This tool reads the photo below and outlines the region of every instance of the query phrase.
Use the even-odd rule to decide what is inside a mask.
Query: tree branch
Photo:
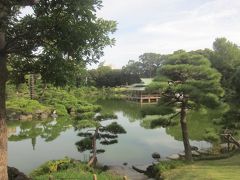
[[[177,113],[170,117],[170,119],[172,119],[181,113],[181,111]]]

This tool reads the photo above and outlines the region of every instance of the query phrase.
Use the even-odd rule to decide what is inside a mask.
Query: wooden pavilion
[[[146,91],[146,86],[150,84],[152,81],[152,79],[150,78],[145,78],[140,80],[142,80],[142,82],[141,83],[133,84],[127,87],[127,100],[138,102],[142,104],[156,104],[160,98],[160,92],[156,91],[157,92],[150,92]]]

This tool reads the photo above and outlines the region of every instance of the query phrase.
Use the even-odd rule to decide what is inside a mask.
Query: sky
[[[97,16],[109,20],[115,20],[117,23],[117,31],[112,35],[116,40],[115,46],[105,48],[104,53],[105,55],[99,61],[105,61],[105,65],[110,65],[114,68],[120,68],[125,65],[126,65],[129,60],[138,60],[138,57],[142,54],[148,52],[163,54],[167,54],[180,49],[183,49],[187,51],[208,48],[212,48],[213,41],[218,37],[225,37],[229,40],[239,45],[240,45],[240,0],[103,0],[103,8],[97,12]],[[23,13],[24,14],[31,12],[31,8],[26,8]],[[94,68],[98,65],[92,65],[87,68]]]
[[[120,68],[127,64],[128,60],[138,60],[138,57],[142,54],[148,52],[163,54],[171,53],[176,50],[183,49],[187,51],[192,50],[208,48],[212,48],[212,44],[217,37],[225,37],[229,40],[237,44],[240,44],[240,0],[103,0],[103,7],[97,14],[98,16],[108,20],[113,20],[117,21],[117,31],[112,35],[116,40],[115,46],[105,48],[105,54],[101,59],[101,61],[105,61],[105,64],[110,65],[114,68]]]

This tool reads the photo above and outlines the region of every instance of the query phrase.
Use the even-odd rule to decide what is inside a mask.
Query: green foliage
[[[99,121],[113,119],[117,119],[117,115],[116,115],[113,113],[101,113],[100,115],[96,116],[96,119]]]
[[[92,145],[92,138],[88,137],[86,137],[82,139],[76,143],[74,144],[76,145],[79,152],[83,152],[87,150],[91,150],[93,148]]]
[[[156,127],[161,127],[172,126],[178,124],[178,120],[174,119],[172,119],[172,116],[175,114],[169,114],[165,115],[148,115],[142,120],[141,125],[143,127],[149,129],[158,128]]]
[[[63,171],[59,171],[51,174],[51,178],[52,177],[55,179],[74,179],[89,180],[93,178],[93,174],[96,174],[98,179],[99,180],[122,180],[122,177],[120,177],[116,175],[110,174],[112,173],[103,172],[99,170],[88,168],[87,169],[85,164],[85,166],[78,165],[77,167],[68,169],[68,170]],[[39,180],[44,180],[49,179],[49,175],[48,174],[44,174],[44,175],[34,177],[34,179]]]
[[[213,67],[217,69],[222,75],[221,81],[222,85],[225,89],[226,93],[225,100],[230,103],[239,104],[239,93],[238,89],[239,85],[238,80],[238,73],[240,65],[240,50],[238,45],[233,43],[229,41],[225,38],[217,38],[213,44],[213,49],[214,49],[213,53],[210,57]]]
[[[223,115],[221,123],[223,124],[225,128],[234,129],[240,129],[240,110],[237,108],[232,108]]]
[[[142,116],[151,115],[165,115],[170,114],[175,112],[173,108],[172,107],[164,106],[149,105],[145,105],[147,106],[143,106],[141,109],[141,112]]]
[[[120,125],[115,122],[112,123],[104,127],[104,131],[111,132],[109,133],[116,134],[125,134],[126,132],[124,128]]]
[[[55,120],[39,121],[34,120],[34,121],[21,122],[21,121],[16,122],[19,127],[19,131],[17,134],[9,136],[9,141],[20,141],[28,139],[32,139],[33,140],[39,137],[40,137],[46,141],[47,142],[55,140],[60,134],[70,128],[73,122],[72,121],[72,120],[65,117],[60,118],[60,117]]]
[[[18,18],[19,6],[13,5],[16,3],[5,3],[7,12],[3,14],[4,23],[4,27],[1,26],[2,30],[6,35],[7,45],[4,52],[11,55],[8,62],[11,67],[11,74],[10,76],[13,82],[17,84],[22,82],[22,78],[25,74],[32,73],[40,73],[44,82],[53,84],[56,86],[63,86],[67,84],[74,85],[77,81],[87,63],[95,63],[103,54],[104,47],[114,44],[115,40],[109,37],[109,34],[114,33],[116,29],[116,22],[112,21],[108,21],[97,17],[95,12],[101,8],[101,1],[90,1],[92,0],[80,1],[71,0],[67,1],[58,1],[57,3],[54,1],[39,1],[36,5],[32,7],[33,11],[30,15],[25,16],[22,18]]]
[[[204,139],[207,141],[214,143],[219,141],[220,139],[220,138],[215,129],[213,128],[206,128],[205,130]]]
[[[101,106],[97,105],[93,105],[88,103],[83,104],[82,102],[81,105],[78,107],[77,112],[81,113],[94,112],[99,112],[101,110]]]
[[[162,81],[162,78],[156,78],[155,83],[158,82],[159,86],[157,87],[161,87],[161,91],[165,92],[167,91],[177,93],[182,93],[190,96],[190,101],[194,102],[197,106],[202,105],[213,108],[221,105],[219,97],[221,97],[225,94],[220,84],[221,74],[216,71],[215,69],[211,68],[211,64],[209,60],[200,55],[181,51],[168,56],[164,63],[160,68],[158,72],[158,76],[169,80],[179,82],[169,87],[168,83],[166,81]]]
[[[60,104],[55,104],[54,107],[56,110],[57,115],[62,116],[67,116],[68,114],[67,110],[64,105]]]
[[[156,76],[157,67],[158,69],[164,61],[166,56],[154,53],[145,53],[141,55],[139,57],[139,61],[129,60],[128,64],[122,68],[124,72],[128,73],[129,74],[134,74],[139,76],[143,78],[151,78],[155,76]]]
[[[75,89],[75,88],[71,91],[64,90],[63,88],[55,88],[50,86],[42,97],[41,99],[42,103],[51,106],[57,110],[57,114],[59,111],[60,115],[67,115],[66,112],[73,111],[80,113],[81,118],[83,118],[88,119],[93,117],[95,113],[101,110],[101,107],[97,105],[94,105],[85,101],[83,97],[86,96],[91,89],[84,89],[79,88]]]
[[[100,125],[100,123],[94,120],[78,120],[80,121],[75,121],[74,127],[78,129],[91,128],[95,127],[99,127]]]
[[[94,117],[95,113],[96,112],[83,112],[85,113],[78,114],[76,119],[92,119]]]
[[[38,168],[33,171],[30,175],[31,178],[38,180],[42,180],[49,179],[49,175],[50,175],[55,179],[77,179],[88,180],[93,178],[93,174],[97,174],[98,179],[103,180],[120,180],[121,178],[117,176],[115,176],[105,172],[103,172],[99,169],[94,169],[90,167],[85,164],[75,160],[67,158],[63,158],[65,159],[50,161],[45,163]],[[52,168],[55,171],[51,171]]]
[[[138,75],[124,72],[123,70],[117,69],[111,69],[111,67],[107,66],[100,66],[96,69],[92,70],[89,71],[89,83],[98,87],[114,87],[121,86],[123,85],[136,83],[141,81]]]
[[[51,173],[63,170],[70,168],[77,166],[76,165],[73,160],[68,158],[69,157],[65,157],[64,159],[49,161],[45,163],[38,168],[33,171],[30,175],[32,177],[39,176],[45,174]]]
[[[215,134],[220,131],[221,127],[220,125],[213,124],[213,120],[221,117],[225,111],[225,109],[221,108],[219,109],[200,109],[197,111],[189,111],[187,117],[188,128],[189,134],[189,139],[193,140],[198,141],[204,140],[205,137],[204,136],[206,133],[205,129],[212,128],[210,129],[215,129]],[[174,126],[167,127],[166,130],[167,134],[168,134],[174,137],[174,139],[181,141],[182,139],[182,135],[180,123],[178,125]]]
[[[158,164],[154,166],[154,170],[157,172],[156,175],[158,177],[160,177],[162,173],[163,173],[172,169],[174,169],[184,165],[185,163],[182,161],[176,160],[178,161],[171,160],[169,161],[162,161],[158,163]]]
[[[50,111],[50,108],[39,103],[38,101],[34,100],[27,99],[23,98],[15,98],[7,101],[6,104],[7,108],[12,110],[16,112],[29,113],[34,113],[38,110],[40,110],[48,112]]]

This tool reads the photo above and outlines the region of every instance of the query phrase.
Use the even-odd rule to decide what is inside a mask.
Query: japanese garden
[[[240,156],[240,42],[237,36],[235,41],[224,36],[216,36],[209,46],[189,49],[182,43],[182,47],[166,52],[157,51],[147,48],[147,44],[142,43],[144,50],[137,51],[137,58],[129,57],[121,67],[114,67],[103,60],[107,48],[114,48],[121,41],[118,28],[119,24],[117,19],[110,20],[99,15],[104,7],[104,0],[0,0],[0,180],[27,180],[31,179],[42,180],[68,179],[91,180],[103,180],[192,179],[202,180],[213,179],[239,179]],[[113,61],[121,61],[121,57]]]

